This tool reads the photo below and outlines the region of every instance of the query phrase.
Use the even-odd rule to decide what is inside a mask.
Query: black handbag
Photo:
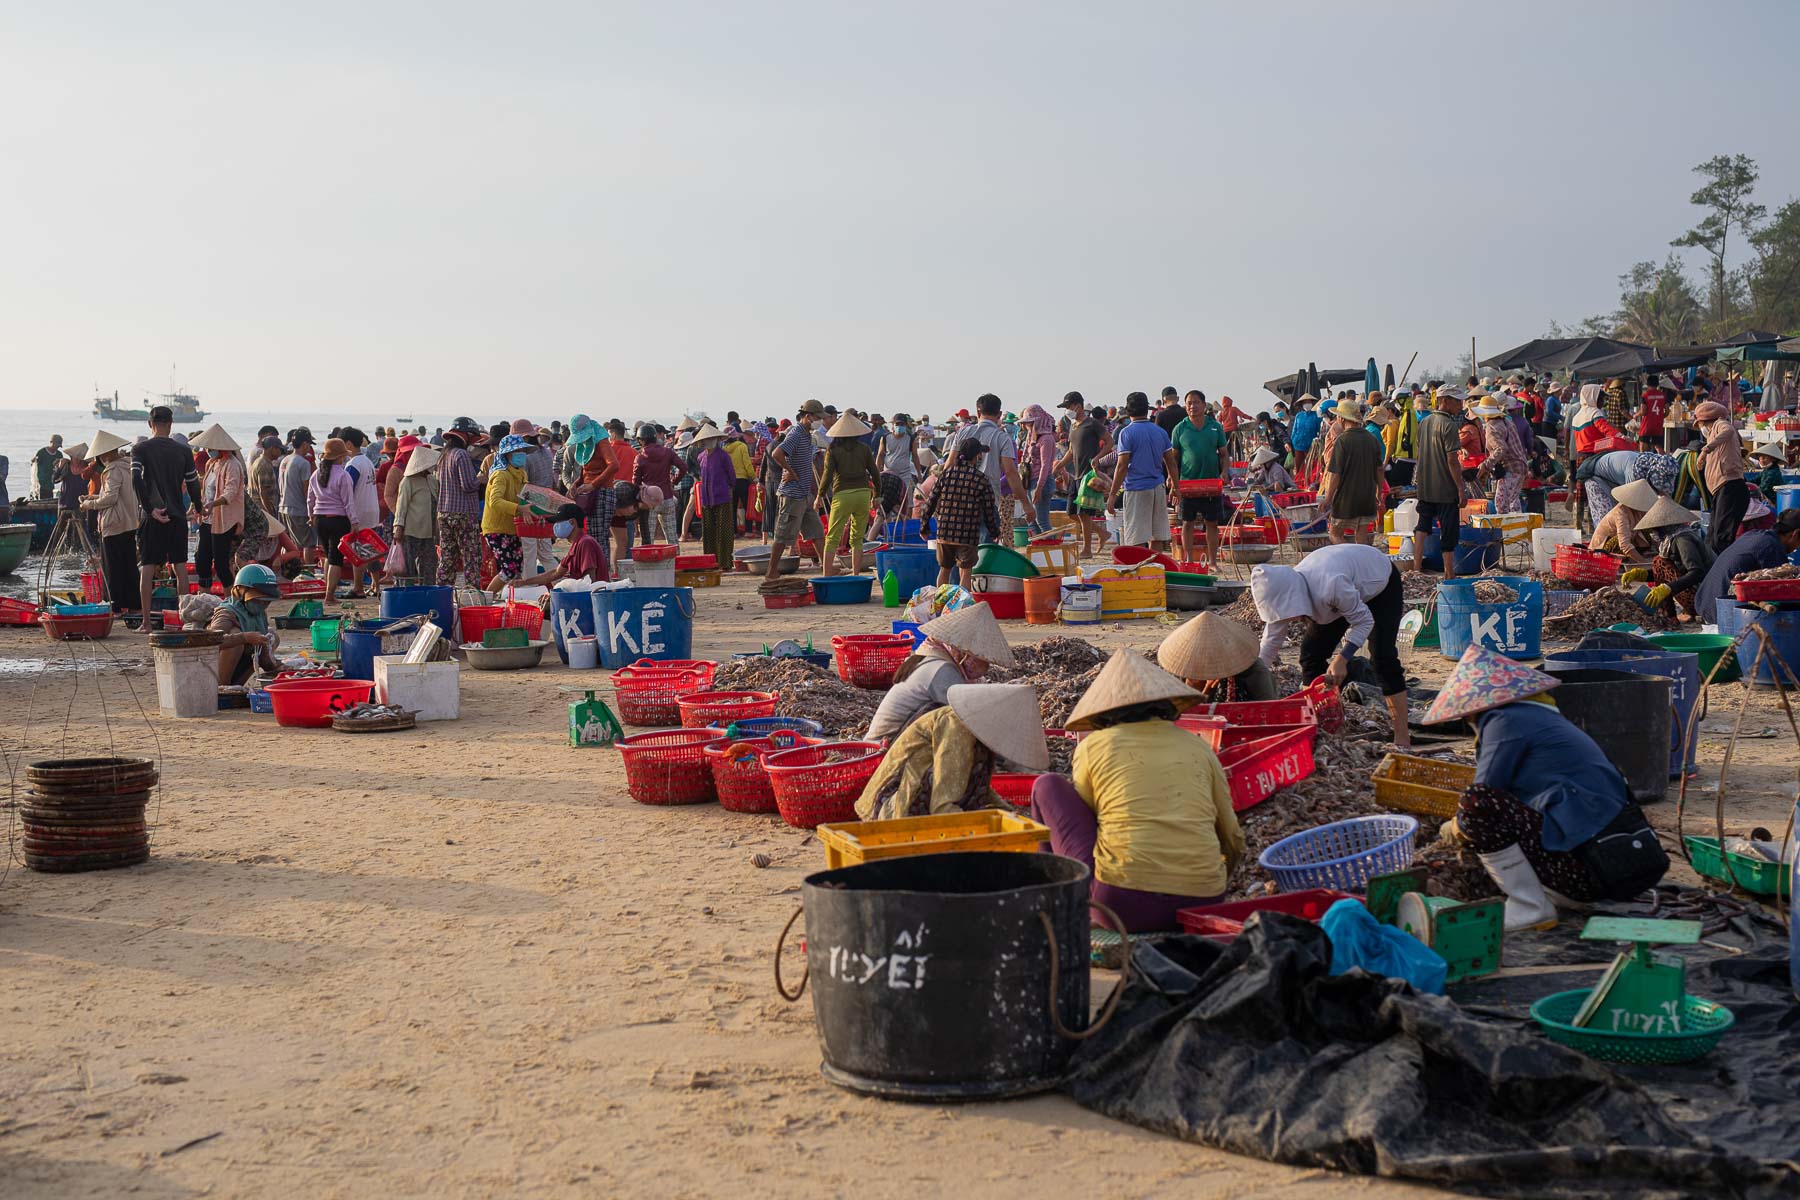
[[[1669,858],[1638,804],[1628,802],[1614,819],[1595,836],[1577,848],[1576,853],[1594,880],[1601,895],[1608,899],[1622,901],[1633,899],[1662,879],[1669,867]]]

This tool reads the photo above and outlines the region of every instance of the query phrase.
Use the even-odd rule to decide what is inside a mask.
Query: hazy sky
[[[1791,133],[1800,120],[1795,80],[1762,66],[1759,48],[1793,45],[1800,4],[1328,4],[806,4],[90,3],[11,5],[0,27],[0,230],[0,408],[85,404],[93,385],[131,397],[167,381],[169,366],[214,409],[464,411],[476,416],[661,415],[692,407],[786,414],[804,397],[937,416],[995,390],[1014,408],[1077,388],[1100,401],[1173,383],[1267,406],[1259,383],[1301,364],[1449,363],[1474,334],[1484,355],[1614,304],[1617,276],[1691,224],[1692,165],[1718,152],[1755,156],[1770,208],[1800,191]],[[1736,32],[1746,70],[1719,65]]]

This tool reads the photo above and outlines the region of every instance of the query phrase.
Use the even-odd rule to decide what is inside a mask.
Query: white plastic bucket
[[[211,716],[218,712],[218,671],[220,651],[217,646],[190,648],[153,648],[159,708],[163,715],[181,718]],[[254,648],[246,648],[245,653],[252,653]]]
[[[1579,545],[1582,541],[1582,535],[1578,529],[1562,527],[1552,528],[1545,527],[1533,530],[1531,537],[1534,568],[1540,572],[1548,572],[1551,568],[1551,560],[1556,548],[1563,545]]]
[[[568,655],[568,666],[572,669],[598,669],[598,645],[596,636],[589,635],[570,638],[567,643]]]

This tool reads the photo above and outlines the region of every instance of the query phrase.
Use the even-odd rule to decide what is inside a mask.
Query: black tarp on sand
[[[1111,1024],[1078,1051],[1066,1088],[1080,1104],[1118,1119],[1225,1150],[1274,1161],[1410,1179],[1486,1195],[1581,1197],[1791,1196],[1800,1194],[1800,1142],[1800,1014],[1787,987],[1786,950],[1778,948],[1690,971],[1690,990],[1730,1005],[1739,1022],[1713,1054],[1690,1067],[1648,1068],[1635,1080],[1547,1040],[1529,1024],[1508,1019],[1508,999],[1490,987],[1478,1018],[1448,999],[1416,993],[1403,983],[1358,972],[1329,976],[1330,944],[1316,925],[1276,914],[1260,917],[1229,947],[1186,936],[1133,947],[1133,980]],[[1586,983],[1527,982],[1534,996]],[[1611,949],[1588,944],[1585,957],[1610,957]]]

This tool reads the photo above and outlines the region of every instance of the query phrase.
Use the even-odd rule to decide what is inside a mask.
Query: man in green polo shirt
[[[1212,416],[1203,394],[1195,389],[1186,394],[1184,405],[1187,416],[1175,426],[1170,436],[1178,458],[1179,477],[1182,481],[1199,480],[1223,480],[1227,475],[1226,435],[1220,423]],[[1208,496],[1184,496],[1180,498],[1181,512],[1180,544],[1184,561],[1195,561],[1194,525],[1203,520],[1205,532],[1205,561],[1209,566],[1216,565],[1219,537],[1219,523],[1226,518],[1222,483],[1220,493]]]

